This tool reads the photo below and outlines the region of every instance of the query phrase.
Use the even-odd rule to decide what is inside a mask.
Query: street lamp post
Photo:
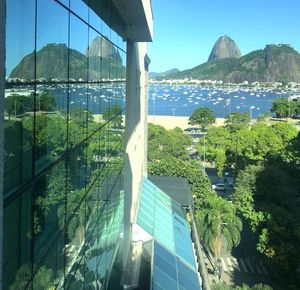
[[[173,113],[173,118],[175,115],[176,108],[172,108],[171,110]]]

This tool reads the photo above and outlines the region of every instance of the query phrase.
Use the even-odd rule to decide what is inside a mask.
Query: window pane
[[[67,80],[68,62],[68,12],[59,4],[52,0],[39,0],[38,3],[37,36],[37,49],[36,62],[37,77],[38,81],[58,81]]]
[[[4,289],[8,289],[10,285],[14,289],[23,289],[30,280],[32,275],[31,252],[32,226],[32,220],[31,215],[32,209],[31,205],[32,189],[30,188],[17,198],[6,206],[4,210],[4,233],[5,239],[3,239],[3,246],[4,248],[3,253],[4,257],[3,270],[4,271],[3,280]]]
[[[87,22],[88,20],[88,14],[89,10],[87,5],[81,0],[70,0],[70,10],[72,11],[85,21]]]
[[[65,204],[66,182],[66,177],[65,160],[62,160],[43,176],[38,179],[36,183],[35,202],[35,214],[34,212],[35,220],[35,228],[34,235],[35,233],[34,252],[34,263],[35,267],[40,264],[44,257],[49,255],[49,251],[51,251],[54,246],[55,241],[61,236],[64,229],[65,221]]]
[[[16,189],[32,178],[32,155],[33,133],[33,122],[34,118],[33,111],[34,89],[29,86],[20,88],[16,86],[5,91],[5,129],[4,133],[6,141],[4,145],[5,154],[4,157],[4,191],[6,196],[14,189]]]
[[[69,74],[70,80],[75,82],[79,81],[82,82],[86,82],[87,78],[87,60],[88,36],[88,28],[86,24],[82,22],[79,18],[71,14],[70,17],[70,53],[69,57],[70,61],[69,66]],[[72,90],[80,89],[79,84],[77,87],[73,87]]]
[[[7,1],[6,44],[6,74],[12,78],[16,78],[30,81],[34,81],[35,69],[35,62],[34,64],[35,56],[34,52],[35,46],[35,0],[30,0],[26,1],[20,0],[11,0]]]
[[[55,160],[65,152],[67,145],[67,116],[66,112],[67,102],[67,85],[60,84],[60,85],[54,84],[50,85],[37,86],[36,103],[35,126],[35,137],[36,151],[35,149],[36,167],[37,171],[44,169],[48,165]]]

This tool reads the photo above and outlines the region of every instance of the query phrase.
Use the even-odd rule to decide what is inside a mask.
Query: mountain
[[[174,74],[180,72],[180,70],[176,68],[175,68],[168,70],[164,72],[159,73],[155,72],[150,72],[149,74],[149,78],[153,79],[155,78],[169,76],[167,75]]]
[[[262,50],[254,51],[238,59],[236,58],[228,58],[212,60],[190,69],[169,76],[170,79],[186,78],[220,80],[227,82],[240,83],[245,81],[254,82],[300,82],[300,54],[289,45],[285,44],[272,44],[267,46]]]
[[[209,56],[208,61],[210,61],[218,59],[228,58],[230,57],[235,58],[239,58],[241,57],[241,53],[238,47],[234,41],[229,37],[229,36],[225,35],[221,37],[220,37],[215,44]]]
[[[98,36],[93,40],[92,45],[87,48],[86,52],[86,56],[89,57],[93,57],[93,56],[105,58],[116,58],[118,62],[121,62],[121,58],[119,53],[112,43],[102,36]]]
[[[92,81],[99,80],[105,78],[125,78],[125,67],[123,67],[121,58],[118,52],[110,42],[96,38],[92,43],[91,47],[87,49],[88,56],[83,54],[76,50],[68,48],[65,44],[53,43],[48,44],[35,53],[33,52],[24,57],[16,67],[12,71],[9,78],[16,78],[33,80],[35,78],[34,73],[34,62],[36,57],[36,75],[37,79],[53,80],[51,79],[66,80],[68,77],[68,67],[69,69],[69,78],[76,80],[87,80],[87,78]],[[69,68],[68,65],[68,57],[69,59]]]

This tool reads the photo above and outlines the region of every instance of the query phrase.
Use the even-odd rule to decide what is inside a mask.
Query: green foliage
[[[196,222],[199,234],[205,245],[209,249],[213,252],[215,257],[220,257],[220,254],[222,242],[222,238],[225,238],[227,245],[228,250],[231,250],[233,246],[237,246],[240,241],[240,233],[242,229],[242,223],[240,219],[236,214],[236,210],[234,205],[230,203],[226,200],[216,195],[210,195],[205,198],[201,209],[196,212]]]
[[[226,155],[226,151],[229,150],[231,143],[231,138],[230,134],[226,128],[222,127],[210,127],[207,131],[205,137],[201,138],[196,145],[197,152],[203,155],[205,150],[206,158],[209,162],[214,162],[219,176],[222,176],[227,159]],[[204,141],[205,143],[205,148],[204,147]]]
[[[264,49],[254,51],[247,54],[238,59],[236,58],[227,58],[210,61],[204,63],[191,69],[185,70],[169,76],[167,78],[176,79],[180,79],[189,78],[211,80],[221,80],[225,82],[233,82],[240,83],[246,80],[250,82],[255,81],[263,82],[274,81],[295,81],[299,80],[299,76],[297,66],[293,69],[287,69],[284,61],[289,60],[295,63],[299,63],[300,54],[291,47],[285,45],[273,46],[269,46]],[[274,72],[275,65],[278,69]]]
[[[122,124],[123,120],[123,118],[121,114],[121,107],[118,105],[116,104],[104,110],[103,115],[103,119],[107,122],[111,120],[112,123],[114,128],[120,128]]]
[[[26,96],[15,94],[8,96],[5,100],[5,110],[9,117],[14,116],[22,115],[28,112],[33,112],[34,110],[34,96],[32,95]],[[39,111],[52,111],[55,107],[56,105],[55,96],[52,95],[48,93],[43,93],[41,94],[36,96],[36,110]]]
[[[234,133],[242,129],[247,128],[248,128],[251,120],[249,114],[247,113],[234,112],[227,116],[226,115],[225,122],[225,128],[227,128],[230,132]]]
[[[56,103],[55,96],[51,95],[47,93],[42,93],[44,94],[38,95],[36,97],[36,107],[38,111],[52,111],[55,109]]]
[[[85,127],[87,122],[93,122],[94,120],[94,118],[92,112],[88,110],[80,108],[73,108],[70,113],[71,121],[72,122],[73,122],[81,128],[83,128]]]
[[[27,112],[33,111],[33,97],[31,96],[25,96],[14,94],[5,98],[5,110],[9,117],[24,114]]]
[[[39,269],[39,270],[34,277],[33,282],[34,289],[48,290],[53,289],[54,289],[54,274],[52,270],[44,266]],[[32,268],[30,264],[23,264],[25,265],[21,266],[16,274],[15,281],[9,288],[9,290],[14,290],[25,289],[28,283],[30,283],[31,273],[31,268]]]
[[[167,176],[174,176],[187,178],[193,195],[196,209],[200,207],[205,197],[205,196],[215,194],[212,190],[210,181],[206,175],[202,172],[201,165],[198,161],[193,160],[191,161],[185,161],[175,158],[164,159],[155,161],[148,164],[148,174],[152,175]]]
[[[214,124],[216,119],[212,110],[211,110],[207,107],[202,107],[204,108],[199,108],[195,110],[192,114],[189,119],[189,124],[192,125],[196,125],[200,126],[201,130],[204,131],[208,125]]]
[[[163,127],[158,125],[154,125],[150,123],[148,126],[148,160],[151,161],[158,160],[163,158],[172,157],[179,158],[183,160],[189,159],[187,148],[192,144],[191,138],[183,132],[180,128],[176,128],[173,130],[167,130]]]
[[[281,118],[293,117],[294,116],[298,113],[299,109],[299,104],[300,102],[296,101],[290,101],[286,98],[280,98],[274,101],[273,101],[272,105],[271,112],[276,114],[276,117]]]
[[[256,284],[252,287],[248,286],[249,285],[244,284],[241,286],[232,286],[224,284],[216,284],[212,285],[212,290],[272,290],[272,286],[271,288],[270,286],[265,284],[259,283],[260,284]]]

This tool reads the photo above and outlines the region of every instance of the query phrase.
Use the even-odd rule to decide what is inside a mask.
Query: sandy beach
[[[178,127],[184,130],[185,129],[191,127],[195,127],[197,126],[192,126],[188,124],[189,117],[181,116],[164,116],[158,115],[152,116],[154,115],[148,115],[147,117],[148,123],[153,123],[153,124],[162,126],[169,130]],[[216,122],[213,126],[223,126],[224,124],[224,118],[216,118]],[[93,114],[95,122],[103,122],[102,114]],[[123,116],[123,125],[125,125],[125,116]]]
[[[162,126],[169,130],[176,128],[174,127],[178,127],[183,130],[187,128],[196,127],[198,126],[192,126],[188,124],[189,117],[181,116],[176,116],[148,115],[147,117],[148,123],[153,123],[153,124]],[[298,130],[300,130],[300,126],[298,125],[299,121],[300,120],[288,118],[280,119],[273,118],[269,119],[268,118],[267,124],[271,125],[280,122],[287,122],[294,125],[297,129]],[[216,118],[216,122],[212,125],[217,126],[223,126],[225,121],[225,118]],[[95,122],[103,122],[102,114],[93,114]],[[123,114],[123,124],[125,127],[125,117]],[[251,123],[253,124],[257,121],[254,119],[252,119]]]
[[[148,115],[148,123],[152,123],[156,125],[160,125],[166,128],[167,129],[173,129],[176,127],[178,127],[184,130],[185,129],[191,127],[195,127],[188,124],[189,117],[181,116],[161,116],[157,115],[153,116],[154,115]],[[223,126],[224,124],[224,118],[216,118],[216,122],[213,126]]]

